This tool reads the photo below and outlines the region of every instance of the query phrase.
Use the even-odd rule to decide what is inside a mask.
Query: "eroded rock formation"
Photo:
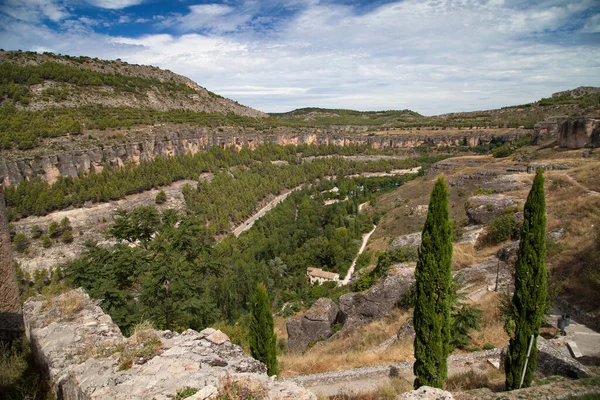
[[[349,293],[340,297],[339,302],[339,307],[345,321],[344,326],[344,330],[372,320],[383,318],[397,306],[402,297],[410,288],[415,281],[414,274],[414,268],[404,264],[400,264],[393,267],[385,278],[381,279],[377,284],[363,293]]]
[[[266,143],[282,145],[315,144],[333,144],[338,145],[363,144],[375,148],[411,148],[426,144],[436,146],[460,145],[466,136],[471,146],[489,142],[497,134],[484,131],[441,131],[435,134],[404,133],[400,134],[365,134],[366,127],[344,126],[325,128],[300,128],[280,127],[263,130],[235,127],[216,128],[181,126],[151,127],[142,139],[134,139],[118,144],[101,146],[74,142],[69,138],[56,138],[55,148],[65,150],[44,151],[28,157],[13,157],[11,153],[0,153],[0,178],[5,185],[14,185],[37,174],[50,183],[54,182],[59,176],[76,176],[81,173],[99,173],[106,166],[122,166],[129,163],[135,164],[162,156],[172,156],[184,154],[195,154],[214,146],[219,147],[251,148]],[[502,135],[504,140],[511,141],[526,133],[516,130]]]
[[[174,332],[147,330],[133,339],[124,339],[119,329],[94,301],[90,300],[84,289],[76,289],[47,302],[42,296],[29,299],[24,306],[24,312],[35,356],[40,364],[46,368],[57,399],[165,399],[175,397],[176,391],[185,387],[195,388],[204,396],[195,398],[214,398],[218,389],[220,380],[231,379],[251,386],[268,398],[289,399],[317,399],[314,395],[296,384],[274,380],[267,377],[265,365],[247,356],[239,346],[232,344],[222,332],[209,329],[199,332],[188,330],[180,334]]]
[[[600,147],[600,118],[595,118],[579,116],[573,116],[571,117],[564,116],[549,118],[540,123],[536,124],[534,131],[534,136],[538,141],[552,139],[556,139],[560,147],[571,149],[577,149],[587,147],[591,147],[595,148]]]
[[[313,305],[304,315],[289,318],[286,322],[286,326],[288,335],[288,350],[291,352],[297,352],[304,351],[308,345],[317,341],[329,338],[334,332],[333,325],[338,320],[339,308],[331,299],[325,298],[319,298]]]

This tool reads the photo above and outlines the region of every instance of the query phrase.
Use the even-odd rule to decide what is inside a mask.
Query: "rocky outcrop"
[[[134,164],[161,156],[165,157],[186,154],[195,154],[214,146],[218,147],[251,148],[266,143],[282,145],[315,144],[330,144],[339,145],[360,144],[379,149],[386,148],[412,148],[426,143],[437,146],[447,146],[458,145],[466,134],[477,144],[489,142],[495,135],[481,131],[464,131],[453,135],[443,134],[368,134],[363,132],[368,128],[360,126],[333,126],[325,129],[280,127],[263,129],[236,127],[223,127],[215,128],[175,125],[150,127],[138,136],[118,144],[104,145],[89,143],[86,135],[78,137],[63,137],[55,139],[43,149],[37,149],[34,155],[18,157],[7,151],[0,153],[0,184],[12,185],[36,175],[51,183],[61,176],[76,176],[82,173],[97,173],[107,166],[122,166],[129,163]],[[509,133],[504,140],[511,141],[518,137],[519,133]]]
[[[489,195],[480,195],[470,197],[466,205],[466,211],[470,224],[486,224],[496,217],[504,214],[506,209],[517,207],[520,203],[520,201],[514,197],[501,194],[491,194]]]
[[[339,302],[339,307],[345,321],[344,325],[344,329],[348,329],[371,320],[379,319],[383,318],[396,307],[404,294],[408,291],[415,280],[414,275],[414,268],[410,267],[405,264],[400,264],[391,268],[390,272],[374,286],[362,293],[349,293],[340,297]]]
[[[325,298],[319,298],[313,305],[304,315],[290,318],[286,320],[286,325],[288,336],[288,350],[291,352],[297,352],[304,351],[308,345],[317,341],[329,338],[334,332],[334,325],[338,319],[339,312],[339,308],[331,299]]]
[[[422,235],[420,231],[415,233],[399,236],[390,243],[389,248],[401,247],[405,247],[405,246],[413,248],[417,248],[421,245]]]
[[[40,296],[28,300],[24,307],[25,318],[34,353],[40,365],[45,366],[57,399],[165,399],[174,397],[178,389],[189,387],[199,389],[197,398],[214,398],[221,380],[229,379],[258,388],[268,398],[295,399],[315,399],[314,395],[297,385],[267,378],[265,365],[247,356],[240,347],[232,344],[222,332],[209,329],[199,332],[188,330],[180,334],[174,332],[149,330],[138,334],[132,343],[133,338],[125,339],[116,325],[81,288],[66,293],[48,302]],[[124,357],[131,361],[124,363]]]
[[[577,116],[567,117],[569,116],[558,116],[549,118],[535,125],[534,130],[534,136],[537,142],[545,140],[553,139],[557,140],[560,147],[564,147],[570,149],[577,149],[587,147],[600,147],[600,118],[595,117]]]
[[[568,148],[569,149],[577,149],[585,147],[600,147],[600,119],[593,119],[585,117],[581,117],[579,118],[569,118],[561,123],[559,126],[559,146]]]

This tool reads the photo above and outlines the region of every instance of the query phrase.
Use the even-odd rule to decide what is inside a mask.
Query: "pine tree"
[[[452,227],[449,216],[448,205],[448,194],[446,184],[443,178],[439,178],[434,186],[430,200],[427,218],[422,233],[422,242],[419,252],[419,256],[415,272],[416,282],[416,301],[413,322],[416,334],[414,344],[414,352],[416,360],[414,364],[414,373],[416,377],[414,384],[415,388],[426,385],[438,388],[442,388],[447,377],[447,358],[450,348],[451,309],[453,288],[451,271],[452,255]]]
[[[268,295],[265,286],[261,283],[259,283],[252,299],[250,313],[250,331],[249,335],[250,349],[252,357],[266,364],[267,368],[267,372],[269,376],[278,375],[278,367],[276,353],[276,336],[274,332],[274,325],[269,303]]]
[[[520,243],[515,270],[515,291],[512,301],[511,314],[507,320],[506,329],[510,337],[509,348],[505,362],[506,382],[506,390],[519,389],[526,360],[530,339],[534,337],[523,383],[523,387],[530,386],[537,359],[537,338],[545,311],[546,301],[546,275],[545,262],[546,244],[545,240],[546,230],[546,216],[544,186],[544,179],[542,170],[538,168],[535,178],[524,209],[524,221],[520,234]]]

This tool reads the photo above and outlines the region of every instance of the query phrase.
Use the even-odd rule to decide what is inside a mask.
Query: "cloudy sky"
[[[155,65],[189,77],[208,89],[263,111],[278,112],[309,106],[366,110],[411,109],[427,115],[456,111],[486,109],[533,101],[557,91],[582,86],[600,86],[600,0],[565,1],[561,0],[361,0],[240,0],[218,1],[186,0],[0,0],[0,47],[13,50],[20,49],[123,60],[132,63]]]

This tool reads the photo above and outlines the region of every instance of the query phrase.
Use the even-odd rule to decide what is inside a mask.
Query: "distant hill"
[[[0,95],[3,103],[12,103],[23,109],[32,110],[42,110],[54,107],[76,107],[96,105],[108,107],[119,107],[148,108],[161,111],[178,110],[226,114],[230,113],[250,117],[266,117],[266,114],[242,105],[211,92],[185,77],[157,67],[129,64],[120,60],[109,61],[86,57],[73,57],[48,53],[0,51]]]
[[[365,112],[352,110],[315,108],[303,108],[284,113],[271,113],[270,115],[285,121],[290,121],[310,125],[361,125],[396,128],[433,127],[517,127],[533,128],[535,124],[550,116],[563,115],[569,115],[574,113],[589,114],[597,114],[600,106],[600,88],[594,87],[580,87],[572,90],[555,93],[549,98],[544,98],[536,102],[514,106],[508,106],[500,109],[452,113],[433,116],[425,116],[410,110],[369,111]]]

